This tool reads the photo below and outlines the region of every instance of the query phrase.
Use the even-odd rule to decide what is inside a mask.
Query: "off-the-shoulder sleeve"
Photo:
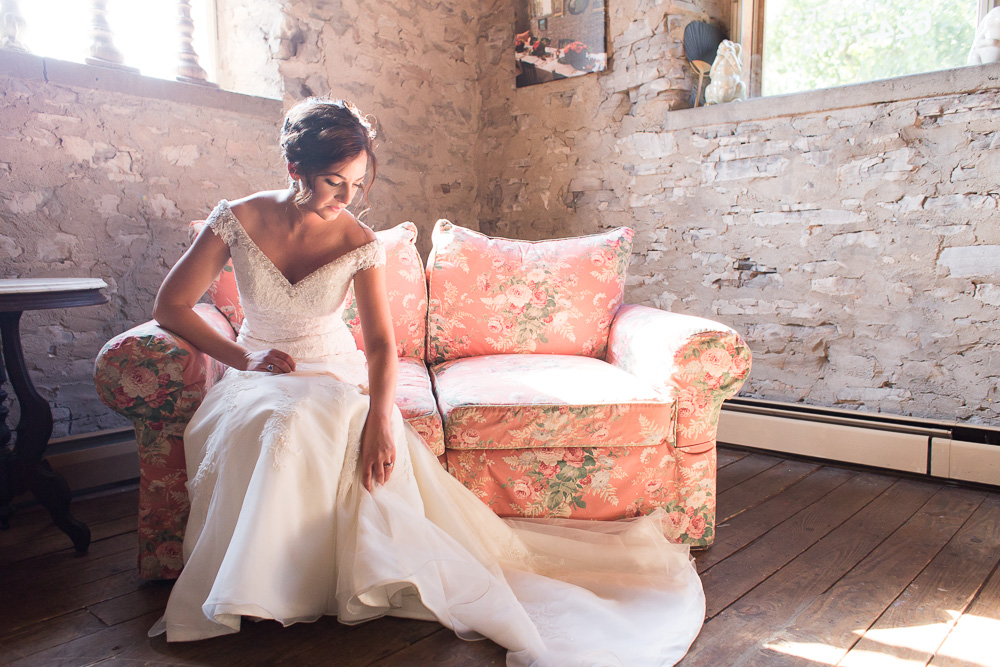
[[[371,268],[385,265],[386,261],[386,253],[384,244],[380,239],[376,239],[359,248],[356,267],[356,271],[360,271]]]
[[[238,235],[238,227],[239,223],[232,211],[227,200],[221,200],[206,220],[206,226],[210,229],[228,245],[231,246],[236,242]]]

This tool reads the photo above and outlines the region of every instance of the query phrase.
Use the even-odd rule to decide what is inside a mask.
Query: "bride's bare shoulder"
[[[283,190],[274,190],[258,192],[243,198],[231,201],[230,206],[233,213],[246,229],[256,228],[285,206],[283,199],[287,191]]]
[[[359,247],[376,240],[376,235],[372,229],[352,215],[349,211],[345,210],[341,215],[347,217],[346,232],[349,244],[353,247]]]

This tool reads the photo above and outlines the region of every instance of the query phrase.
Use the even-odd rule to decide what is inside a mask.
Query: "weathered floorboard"
[[[773,528],[826,495],[856,475],[852,472],[833,468],[824,468],[802,479],[761,503],[748,508],[734,517],[723,521],[717,528],[715,541],[711,548],[696,554],[697,567],[700,573],[733,554]]]
[[[707,617],[712,618],[760,583],[780,571],[794,559],[823,539],[831,532],[851,520],[871,502],[893,484],[893,478],[885,476],[862,474],[851,479],[820,500],[770,530],[751,544],[713,567],[701,576],[708,603]],[[845,538],[855,526],[862,527],[869,515],[865,515],[843,531]]]
[[[804,463],[797,461],[787,461],[771,467],[755,476],[718,494],[717,503],[717,522],[724,523],[746,510],[778,494],[818,469],[817,465]]]
[[[722,448],[717,448],[717,469],[723,468],[749,455],[749,452],[745,450],[741,450]]]
[[[996,647],[1000,632],[1000,492],[965,488],[721,447],[719,451],[719,518],[715,545],[695,555],[706,593],[709,619],[681,667],[781,665],[860,667],[907,664],[947,667],[987,667],[1000,664]],[[0,534],[0,664],[24,666],[133,665],[228,665],[235,664],[364,666],[437,665],[456,667],[505,664],[505,650],[490,641],[464,642],[436,623],[386,618],[348,627],[329,617],[284,628],[273,622],[245,622],[240,633],[199,642],[172,644],[146,633],[162,613],[171,587],[169,582],[146,583],[136,575],[135,489],[100,497],[74,500],[73,513],[87,521],[96,535],[88,554],[78,556],[44,511],[28,508],[19,512],[11,529]]]
[[[957,620],[970,604],[1000,560],[1000,496],[992,495],[987,497],[972,516],[955,536],[884,612],[840,663],[840,667],[881,667],[890,657],[922,664],[928,663],[953,629]]]
[[[751,478],[772,467],[781,464],[783,460],[779,457],[753,453],[725,467],[718,470],[716,486],[716,493],[720,494],[729,488],[737,485]]]
[[[1000,639],[1000,565],[994,569],[990,577],[967,610],[958,620],[954,628],[943,643],[930,663],[930,667],[991,667],[997,664],[1000,652],[997,648]]]
[[[53,537],[58,539],[49,541],[50,549],[73,548],[69,538],[52,523],[47,511],[39,506],[33,506],[29,508],[16,510],[10,520],[10,528],[0,531],[0,553],[8,546]],[[85,502],[74,501],[71,505],[71,510],[75,518],[87,524],[93,530],[95,524],[105,522],[125,516],[134,516],[136,512],[135,491],[118,491],[101,495]]]
[[[937,492],[923,507],[841,579],[802,609],[780,630],[767,637],[759,651],[765,663],[779,667],[794,665],[801,657],[796,649],[800,646],[823,645],[826,658],[840,660],[858,642],[859,632],[869,628],[948,543],[982,502],[984,493],[964,489],[944,488]]]
[[[704,577],[710,617],[702,634],[694,643],[690,655],[702,664],[735,666],[752,663],[765,639],[771,636],[775,629],[783,627],[871,552],[890,534],[909,519],[935,492],[937,486],[901,479],[872,502],[741,598],[732,598],[732,591],[726,591],[726,596],[718,596],[707,579],[712,572],[719,571],[722,565],[717,566]],[[744,588],[747,583],[740,581],[735,588]]]
[[[437,667],[469,667],[502,666],[506,664],[506,651],[489,640],[477,641],[463,641],[457,638],[449,631],[441,629],[423,641],[412,645],[406,649],[372,664],[381,667],[397,667],[401,665],[433,665]]]

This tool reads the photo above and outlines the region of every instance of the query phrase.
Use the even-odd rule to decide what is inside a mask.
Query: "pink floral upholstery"
[[[138,559],[141,576],[148,579],[175,578],[180,572],[180,551],[189,507],[182,436],[186,424],[200,404],[205,393],[223,374],[223,365],[151,321],[116,336],[104,346],[97,358],[94,383],[103,402],[134,422],[140,460],[139,541]],[[194,310],[211,326],[231,339],[236,338],[228,319],[208,304],[198,304]]]
[[[568,239],[531,242],[492,238],[439,219],[433,233],[433,249],[428,261],[429,306],[428,317],[428,363],[435,364],[456,358],[509,353],[567,354],[604,358],[611,320],[622,303],[626,271],[631,251],[632,229],[620,228],[601,234]]]
[[[450,450],[479,449],[553,448],[584,444],[611,447],[656,446],[671,443],[674,433],[674,401],[669,391],[638,380],[630,374],[600,360],[566,355],[493,355],[454,360],[432,367],[435,390],[444,423],[446,448]]]
[[[661,381],[656,385],[601,360],[563,355],[495,355],[453,360],[431,368],[445,429],[446,457],[450,472],[502,516],[553,517],[606,520],[637,516],[661,508],[667,513],[668,538],[703,547],[714,540],[715,492],[714,447],[691,452],[674,447],[676,434],[674,390]]]
[[[179,414],[190,416],[201,402],[201,395],[222,375],[223,365],[152,322],[131,329],[106,343],[100,354],[95,377],[102,399],[109,405],[151,422],[158,423]],[[198,304],[195,311],[211,326],[231,339],[235,337],[227,321],[212,307],[206,304]],[[147,454],[160,462],[167,453],[155,449]]]
[[[443,436],[442,420],[437,408],[428,371],[422,360],[403,357],[398,360],[398,376],[395,401],[405,419],[420,435],[434,454],[439,456],[444,454],[445,448]]]
[[[386,284],[397,347],[397,357],[423,360],[424,355],[426,325],[427,291],[420,258],[415,246],[418,228],[411,222],[404,222],[391,229],[375,232],[386,246]],[[346,305],[343,316],[354,336],[359,349],[364,350],[363,334],[352,283],[345,301]]]
[[[228,261],[209,288],[207,294],[211,303],[229,320],[234,331],[238,332],[243,323],[244,315],[240,302],[237,284],[231,261]],[[193,241],[204,226],[204,221],[195,221],[189,224],[189,240]]]
[[[682,448],[714,446],[722,402],[737,392],[749,374],[751,365],[751,353],[742,338],[733,330],[713,321],[637,305],[626,305],[616,315],[610,337],[608,361],[641,379],[674,388],[678,402],[677,423],[677,446]]]
[[[615,447],[529,448],[514,450],[447,450],[448,470],[501,516],[556,517],[603,520],[614,520],[646,514],[660,507],[666,512],[669,539],[697,547],[710,545],[714,539],[716,453],[714,448],[695,455],[664,444],[652,447]]]

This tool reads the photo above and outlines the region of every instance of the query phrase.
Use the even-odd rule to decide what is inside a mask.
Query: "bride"
[[[153,315],[159,323],[230,367],[208,394],[184,433],[191,510],[184,543],[185,566],[172,591],[163,617],[149,632],[185,642],[239,631],[242,617],[273,619],[287,625],[333,614],[343,623],[358,623],[385,615],[439,621],[464,639],[489,638],[508,649],[508,665],[671,665],[682,658],[703,624],[704,596],[687,549],[664,540],[657,514],[625,522],[501,519],[445,471],[395,407],[396,357],[384,276],[385,250],[375,234],[346,209],[360,191],[365,202],[376,172],[372,125],[348,102],[311,98],[293,107],[280,132],[291,186],[219,203],[194,243],[168,274],[156,298]],[[205,324],[191,309],[231,257],[246,318],[234,343]],[[353,279],[367,352],[361,353],[341,318],[342,301]]]

